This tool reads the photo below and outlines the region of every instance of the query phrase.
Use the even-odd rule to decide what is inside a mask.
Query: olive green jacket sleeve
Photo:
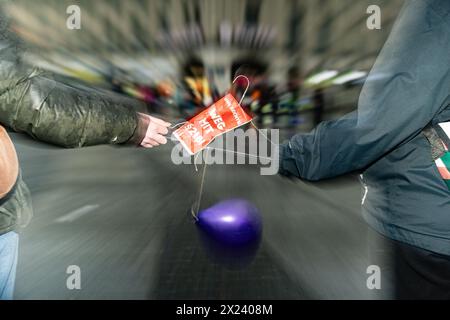
[[[138,143],[142,134],[142,125],[136,112],[121,102],[115,101],[97,92],[73,87],[55,80],[51,74],[25,64],[22,60],[24,46],[14,34],[9,31],[8,24],[1,12],[0,6],[0,123],[18,132],[25,132],[37,139],[64,147],[77,147],[101,144],[118,144],[132,141]]]

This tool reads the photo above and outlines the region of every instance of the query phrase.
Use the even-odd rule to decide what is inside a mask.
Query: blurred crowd
[[[66,29],[67,7],[73,3],[65,0],[42,0],[39,4],[25,0],[15,0],[6,5],[14,30],[33,49],[28,57],[34,64],[59,74],[69,82],[80,81],[93,87],[109,90],[144,101],[149,112],[161,114],[170,119],[189,118],[211,104],[230,90],[241,96],[247,84],[245,80],[231,83],[238,74],[249,78],[249,89],[243,100],[243,106],[256,117],[257,123],[263,127],[289,128],[293,131],[309,130],[321,121],[338,117],[356,108],[358,92],[374,59],[386,36],[390,25],[389,12],[396,13],[401,1],[377,1],[384,4],[387,14],[383,17],[386,28],[371,34],[372,38],[367,40],[368,31],[355,28],[353,18],[364,16],[368,1],[345,1],[329,3],[324,7],[317,1],[280,0],[280,2],[267,0],[226,1],[178,0],[93,1],[82,0],[77,2],[81,14],[79,31]]]

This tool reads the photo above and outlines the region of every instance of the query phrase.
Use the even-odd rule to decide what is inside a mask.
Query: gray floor
[[[31,224],[21,232],[21,243],[16,292],[17,299],[145,299],[166,298],[193,299],[197,298],[226,299],[309,299],[314,298],[363,299],[370,298],[371,292],[366,287],[368,261],[366,243],[367,228],[360,215],[360,187],[355,177],[351,176],[317,184],[311,184],[275,176],[260,176],[256,166],[231,165],[213,166],[208,168],[203,199],[205,203],[227,198],[240,197],[252,201],[260,210],[263,216],[263,239],[257,252],[250,263],[235,267],[222,264],[211,257],[187,212],[197,192],[200,176],[191,165],[175,165],[169,160],[172,144],[158,149],[117,148],[106,146],[74,150],[59,149],[32,142],[20,135],[12,134],[17,146],[25,179],[32,192],[35,216]],[[68,290],[66,286],[66,269],[70,264],[81,267],[81,290]]]

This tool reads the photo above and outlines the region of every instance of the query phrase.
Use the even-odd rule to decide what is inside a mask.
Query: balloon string
[[[181,125],[184,125],[182,124],[189,122],[187,121],[182,121],[182,122],[175,124],[169,127],[170,129],[174,129]]]
[[[257,132],[260,134],[268,141],[273,145],[277,146],[278,148],[279,144],[275,143],[262,132],[262,130],[261,130],[257,127],[253,121],[252,119],[250,122]]]
[[[270,160],[272,160],[272,158],[268,157],[261,156],[247,153],[243,152],[240,152],[232,150],[227,149],[215,148],[207,147],[204,149],[213,150],[222,151],[232,153],[239,155],[245,155],[251,157],[263,159]]]
[[[197,207],[195,211],[191,210],[191,213],[196,221],[198,221],[198,214],[200,210],[203,191],[204,183],[206,172],[208,157],[208,152],[206,152],[204,164],[202,172],[201,180],[197,203],[196,202]],[[264,159],[270,159],[272,158],[249,154],[244,152],[240,152],[231,150],[216,148],[206,147],[205,150],[215,150],[229,152],[240,155],[244,155],[257,158]],[[247,85],[241,98],[238,105],[241,105],[243,100],[245,97],[250,85],[250,81],[247,76],[242,75],[238,75],[233,81],[233,85],[239,77],[245,78],[247,81]],[[260,130],[253,121],[249,121],[259,134],[260,134],[268,141],[273,145],[280,146],[275,143]],[[174,129],[188,122],[189,121],[183,121],[169,127],[170,129]],[[201,152],[198,152],[194,158],[194,165],[196,172],[198,172],[197,163],[197,159]],[[172,134],[169,140],[176,141],[177,139],[172,138]]]
[[[235,77],[232,83],[234,84],[238,78],[242,78],[246,79],[247,83],[246,89],[245,90],[239,102],[239,105],[241,105],[244,98],[250,86],[250,81],[248,77],[244,75],[239,75]],[[263,134],[260,130],[255,124],[252,119],[250,122],[252,125],[257,131],[259,133],[268,141],[273,145],[278,146],[280,146],[279,145],[271,141],[270,137],[269,139],[264,133]]]
[[[198,215],[200,208],[201,201],[203,190],[204,183],[206,171],[207,163],[208,152],[206,152],[205,161],[202,172],[199,194],[197,202],[197,206],[196,210],[195,215],[193,214],[195,220],[198,221]]]
[[[184,121],[180,122],[168,127],[170,129],[175,129],[180,126],[188,122],[189,121]],[[167,136],[168,139],[174,142],[177,142],[178,141],[174,136],[172,131],[170,134],[170,137]]]
[[[202,173],[200,187],[195,212],[191,209],[191,213],[196,221],[198,221],[198,214],[200,210],[204,184],[206,172],[206,170],[208,163],[208,150],[215,150],[229,152],[236,154],[244,155],[252,157],[271,160],[272,158],[249,154],[244,152],[240,152],[226,149],[206,147],[207,152],[205,152],[205,158]],[[266,138],[270,142],[274,145],[279,146],[274,143],[265,135],[252,123],[256,130]],[[198,157],[202,152],[200,151],[195,155],[194,160],[194,165],[197,172],[198,170],[196,162]]]
[[[196,172],[198,172],[197,164],[197,160],[199,156],[201,153],[201,151],[199,151],[195,154],[194,159],[194,167]]]
[[[210,150],[214,150],[227,152],[232,153],[239,155],[245,155],[251,157],[262,159],[270,160],[273,158],[261,156],[248,153],[235,151],[233,150],[225,149],[214,147],[207,147],[204,149]],[[280,145],[276,143],[275,143],[256,126],[253,121],[250,121],[250,122],[257,132],[273,145],[278,147]],[[198,172],[197,160],[201,153],[201,150],[194,155],[194,167],[196,172]],[[175,138],[170,137],[170,140],[174,142],[178,142],[179,141]]]
[[[234,84],[237,80],[237,79],[242,77],[242,78],[246,79],[247,83],[246,89],[245,89],[243,94],[239,102],[239,105],[241,105],[243,100],[245,97],[248,90],[250,86],[250,81],[248,77],[244,75],[239,75],[235,77],[232,83]],[[277,146],[279,145],[271,141],[271,139],[269,138],[263,133],[260,130],[255,124],[252,119],[250,122],[252,125],[257,131],[259,133],[268,141],[273,145]]]

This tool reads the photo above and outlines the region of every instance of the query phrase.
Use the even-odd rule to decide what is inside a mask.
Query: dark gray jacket
[[[431,148],[422,131],[429,123],[434,124],[450,120],[450,0],[408,0],[405,4],[388,39],[378,57],[361,92],[357,111],[341,119],[322,123],[310,133],[297,135],[281,148],[281,173],[294,175],[307,180],[317,180],[336,176],[354,171],[363,172],[362,179],[367,191],[362,205],[364,217],[371,226],[388,237],[439,253],[450,255],[450,192],[438,172],[431,155]]]

